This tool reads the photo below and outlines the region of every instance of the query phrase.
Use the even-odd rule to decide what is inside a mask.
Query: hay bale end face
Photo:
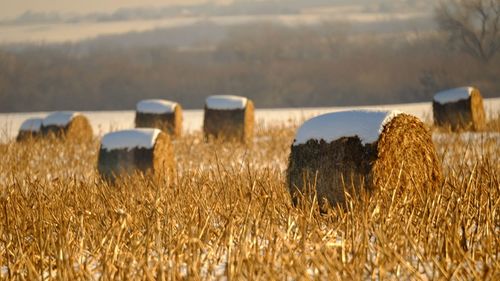
[[[482,97],[478,89],[471,87],[463,87],[440,92],[433,97],[433,108],[434,124],[439,127],[448,127],[455,131],[460,129],[467,130],[482,130],[485,126],[486,120]]]
[[[135,124],[136,128],[156,128],[165,132],[174,137],[180,137],[182,133],[182,108],[178,103],[166,100],[154,99],[140,101],[137,105],[136,108]]]
[[[41,129],[42,135],[45,136],[52,135],[58,138],[68,139],[80,141],[88,141],[92,140],[93,136],[92,128],[88,119],[83,115],[79,113],[70,111],[62,111],[49,114],[46,118],[43,119]]]
[[[398,112],[390,111],[348,111],[325,114],[311,119],[304,123],[299,129],[292,147],[287,172],[288,188],[295,203],[300,193],[310,195],[310,191],[316,192],[321,207],[326,202],[333,206],[345,203],[345,191],[356,195],[361,189],[370,190],[381,188],[428,188],[437,187],[441,181],[441,169],[430,134],[419,119],[413,116]],[[315,186],[315,190],[308,189]]]
[[[19,141],[23,141],[36,138],[40,137],[42,124],[43,119],[41,118],[29,118],[23,122],[19,130],[16,140]]]
[[[125,174],[131,175],[136,172],[141,172],[147,174],[152,174],[158,177],[173,177],[174,169],[174,161],[173,152],[169,136],[165,133],[158,129],[147,128],[149,129],[135,129],[112,132],[105,135],[102,140],[99,152],[98,163],[99,174],[105,179],[114,181],[118,176]]]
[[[253,139],[254,121],[254,106],[252,101],[244,97],[224,95],[220,95],[218,96],[212,96],[208,97],[205,104],[204,121],[203,127],[206,138],[212,137],[220,139],[231,140],[235,140],[245,142],[249,142]]]

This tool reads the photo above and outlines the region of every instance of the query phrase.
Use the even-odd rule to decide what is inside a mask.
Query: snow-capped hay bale
[[[465,129],[466,130],[482,130],[485,126],[486,121],[482,97],[478,89],[471,87],[463,87],[440,92],[435,95],[433,99],[433,108],[434,124],[439,127],[449,127],[453,130]]]
[[[251,140],[253,136],[254,122],[254,106],[252,101],[244,97],[225,95],[220,95],[218,96],[211,96],[206,99],[204,117],[203,129],[206,137],[210,137],[247,142]]]
[[[41,129],[43,135],[45,136],[52,135],[58,138],[68,139],[80,141],[90,141],[93,137],[93,133],[92,128],[89,121],[86,117],[79,113],[70,111],[62,111],[49,114],[46,118],[43,119]]]
[[[23,141],[39,137],[41,133],[42,120],[44,120],[41,118],[29,118],[23,122],[19,130],[16,140],[19,141]]]
[[[172,136],[177,137],[181,136],[182,130],[182,108],[178,103],[170,101],[158,99],[152,99],[148,100],[143,100],[137,103],[136,109],[135,124],[136,128],[157,128],[167,133]]]
[[[117,131],[109,133],[102,138],[98,159],[98,168],[99,172],[103,178],[112,181],[117,177],[124,174],[130,175],[136,172],[141,172],[145,174],[151,174],[160,178],[165,177],[172,177],[174,172],[174,162],[173,151],[169,136],[165,133],[158,129],[147,128]]]
[[[307,189],[315,186],[319,202],[322,207],[326,201],[332,206],[346,202],[344,190],[352,194],[357,194],[362,189],[368,190],[402,188],[428,188],[437,187],[441,180],[441,167],[429,132],[421,121],[416,117],[395,111],[346,111],[322,115],[306,121],[299,129],[292,147],[287,172],[288,187],[294,201],[298,199],[299,191],[303,194],[309,194]]]

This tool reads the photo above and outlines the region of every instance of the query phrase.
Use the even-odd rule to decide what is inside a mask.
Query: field
[[[96,170],[98,140],[86,144],[53,140],[25,143],[8,142],[0,145],[0,279],[31,280],[43,278],[68,280],[85,279],[246,280],[350,280],[371,279],[462,280],[481,279],[498,280],[500,276],[500,149],[500,121],[489,123],[488,133],[462,133],[434,132],[434,140],[447,177],[444,184],[427,193],[409,187],[403,190],[384,189],[350,198],[346,206],[333,208],[323,215],[319,213],[316,202],[303,201],[297,208],[293,206],[287,191],[285,173],[287,159],[296,128],[294,124],[259,126],[255,142],[249,146],[232,143],[205,143],[200,132],[191,133],[175,142],[177,173],[174,182],[161,182],[137,174],[111,186],[99,179]]]

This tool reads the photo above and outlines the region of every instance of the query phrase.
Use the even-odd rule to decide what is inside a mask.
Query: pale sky
[[[179,4],[197,4],[205,2],[210,2],[223,3],[232,2],[232,0],[0,0],[0,19],[13,18],[28,10],[35,12],[87,13],[92,12],[111,12],[124,7],[164,6]]]

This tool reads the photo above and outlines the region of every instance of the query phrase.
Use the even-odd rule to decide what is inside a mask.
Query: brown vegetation
[[[347,24],[333,22],[318,26],[301,26],[295,28],[269,24],[249,25],[238,27],[212,49],[183,51],[164,46],[130,48],[122,46],[96,47],[79,53],[79,45],[47,46],[27,46],[14,50],[0,47],[0,112],[57,110],[61,108],[76,110],[131,110],[138,100],[150,98],[165,98],[177,101],[185,108],[203,108],[204,96],[213,93],[235,93],[251,98],[257,107],[291,107],[332,106],[430,101],[436,91],[465,83],[477,85],[485,98],[498,96],[500,90],[500,56],[493,57],[487,64],[458,52],[450,51],[442,34],[422,33],[388,36],[381,36],[351,33]]]
[[[329,143],[323,140],[311,140],[304,144],[292,145],[287,174],[289,192],[295,200],[305,197],[316,196],[320,206],[328,203],[332,206],[345,205],[346,196],[356,197],[361,193],[370,192],[374,190],[399,190],[411,187],[425,193],[429,190],[440,188],[442,176],[441,165],[437,157],[430,133],[418,118],[404,114],[400,114],[387,124],[376,142],[364,145],[358,137],[344,137]]]
[[[419,189],[406,188],[396,195],[388,190],[379,190],[370,197],[347,198],[348,209],[331,209],[324,215],[318,215],[316,202],[305,202],[297,208],[291,206],[282,165],[286,161],[294,131],[291,126],[257,130],[257,145],[249,148],[238,143],[221,144],[204,142],[201,134],[186,136],[175,144],[178,164],[178,182],[173,184],[155,182],[148,177],[135,175],[112,187],[100,181],[95,169],[98,147],[97,143],[78,144],[54,139],[20,144],[11,142],[0,146],[0,229],[0,279],[39,279],[43,276],[64,279],[90,279],[100,277],[108,279],[164,278],[169,279],[216,279],[221,276],[237,279],[372,279],[464,279],[495,280],[500,267],[497,257],[500,244],[498,237],[499,159],[497,139],[483,138],[465,140],[456,133],[436,141],[439,158],[444,159],[445,185],[422,194]]]
[[[26,140],[38,138],[40,135],[40,133],[35,131],[19,131],[18,136],[17,134],[16,140],[20,142],[22,141],[26,141]]]
[[[178,169],[178,181],[174,183],[157,182],[140,175],[127,178],[113,188],[100,180],[96,168],[98,143],[74,143],[51,140],[18,144],[13,142],[0,146],[0,279],[39,279],[43,276],[68,280],[100,278],[107,279],[216,279],[222,276],[232,279],[275,280],[296,279],[360,280],[365,279],[460,279],[495,280],[500,273],[498,255],[500,244],[498,232],[500,186],[498,172],[500,157],[496,139],[478,138],[465,141],[457,133],[436,141],[439,158],[444,159],[445,184],[424,193],[410,186],[396,195],[385,188],[373,193],[371,197],[347,198],[348,209],[329,209],[325,215],[318,215],[316,203],[305,202],[296,209],[291,205],[284,170],[295,128],[287,125],[268,129],[257,128],[256,145],[250,148],[239,143],[205,143],[201,134],[189,135],[174,144]]]
[[[492,60],[500,50],[500,1],[496,0],[477,0],[473,1],[465,0],[446,0],[440,2],[436,10],[436,19],[441,29],[448,33],[449,43],[454,47],[459,49],[475,58],[484,62],[488,62]]]

